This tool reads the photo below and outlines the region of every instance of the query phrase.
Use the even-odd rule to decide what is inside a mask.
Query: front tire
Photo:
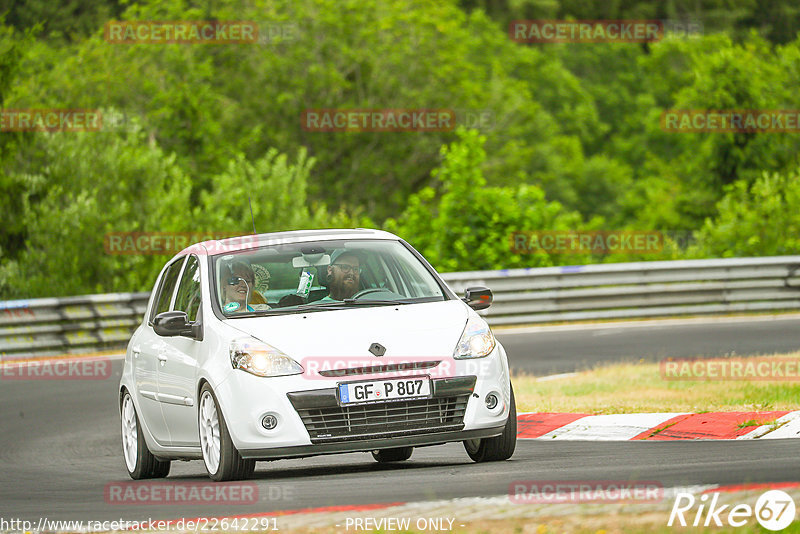
[[[218,407],[217,399],[209,385],[205,383],[201,389],[199,408],[198,412],[200,441],[203,459],[210,478],[215,481],[239,480],[249,478],[254,471],[256,461],[251,459],[247,460],[243,459],[233,444],[225,421],[221,411]]]
[[[129,392],[125,391],[121,405],[121,422],[123,455],[129,475],[133,480],[167,477],[172,462],[159,460],[148,450],[132,398]]]
[[[376,450],[372,451],[372,455],[375,460],[380,463],[388,463],[408,460],[411,456],[413,452],[413,447],[401,447],[397,448]]]
[[[499,461],[506,460],[512,456],[514,452],[516,444],[517,419],[514,392],[511,386],[510,396],[511,400],[509,414],[507,421],[502,434],[496,437],[468,440],[464,441],[464,446],[467,453],[472,460],[476,462]]]

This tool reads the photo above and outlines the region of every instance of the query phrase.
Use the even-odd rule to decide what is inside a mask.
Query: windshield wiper
[[[357,305],[401,305],[412,304],[412,301],[404,300],[365,300],[345,299],[341,302],[348,306]]]
[[[313,302],[311,303],[303,304],[295,306],[290,308],[286,308],[286,311],[296,310],[300,311],[317,310],[344,309],[345,305],[340,302],[333,302],[319,303]]]
[[[319,303],[315,302],[284,308],[279,308],[266,311],[261,313],[268,314],[272,314],[269,312],[277,312],[274,314],[289,313],[297,313],[309,311],[317,311],[342,310],[359,306],[383,306],[413,304],[413,301],[389,300],[361,300],[345,299],[344,301]]]
[[[329,302],[315,302],[283,308],[274,308],[267,310],[236,314],[227,318],[250,317],[259,317],[311,311],[341,310],[361,306],[380,306],[403,305],[418,303],[413,300],[366,300],[344,299],[343,301]]]

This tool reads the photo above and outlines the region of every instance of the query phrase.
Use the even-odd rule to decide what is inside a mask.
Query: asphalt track
[[[122,362],[114,361],[111,379],[94,381],[0,381],[0,517],[7,519],[135,520],[265,513],[327,506],[401,502],[506,494],[512,482],[522,480],[656,480],[665,486],[800,481],[800,458],[795,440],[723,442],[565,442],[519,441],[514,457],[505,463],[473,464],[459,444],[416,449],[410,461],[399,465],[382,466],[363,453],[258,463],[254,479],[260,500],[254,505],[122,505],[105,503],[104,490],[109,483],[129,483],[122,458],[116,402],[116,389]],[[725,323],[647,328],[615,327],[499,335],[509,351],[513,366],[542,373],[570,371],[587,363],[622,359],[642,354],[651,359],[668,355],[723,354],[734,350],[738,353],[782,351],[797,348],[798,319],[737,323],[733,327]],[[175,462],[168,481],[207,482],[202,462]]]
[[[654,362],[667,357],[679,358],[716,357],[734,354],[743,356],[792,352],[800,350],[800,317],[796,316],[747,317],[658,321],[646,321],[627,323],[559,326],[496,330],[496,335],[507,350],[512,368],[539,376],[576,371],[592,367],[598,363],[646,360]]]

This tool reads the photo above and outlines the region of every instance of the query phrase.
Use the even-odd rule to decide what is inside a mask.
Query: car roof
[[[271,245],[297,243],[313,241],[334,240],[380,239],[399,240],[398,236],[386,231],[371,229],[358,228],[354,229],[332,229],[300,230],[246,235],[217,240],[209,240],[191,245],[180,252],[175,256],[180,256],[193,253],[212,256],[257,248]]]

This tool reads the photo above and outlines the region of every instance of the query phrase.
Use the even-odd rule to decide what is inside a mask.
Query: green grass
[[[771,420],[761,421],[753,419],[737,424],[738,428],[756,427],[764,425],[769,425],[767,424],[774,425],[776,420]]]
[[[534,376],[521,374],[512,377],[516,396],[518,411],[543,412],[563,412],[596,414],[662,412],[690,412],[800,410],[800,381],[704,380],[666,380],[662,378],[659,363],[620,363],[601,366],[562,379],[540,382]],[[786,355],[775,355],[780,358],[799,357],[800,352]],[[753,425],[770,423],[753,421]],[[749,358],[736,358],[745,361]]]

